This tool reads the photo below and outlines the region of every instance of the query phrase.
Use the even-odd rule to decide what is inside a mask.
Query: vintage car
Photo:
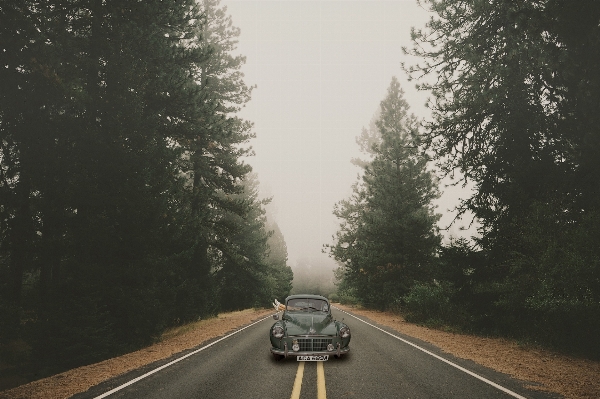
[[[278,313],[273,316],[276,321],[270,329],[271,353],[278,359],[294,356],[299,360],[311,361],[328,360],[330,355],[340,357],[350,351],[349,344],[351,336],[349,327],[342,322],[333,319],[329,302],[325,297],[317,295],[293,295],[286,298],[285,306],[276,301],[275,308],[284,311],[280,319]]]

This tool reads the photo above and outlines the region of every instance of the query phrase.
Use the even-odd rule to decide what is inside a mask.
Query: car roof
[[[324,300],[328,302],[328,299],[325,297],[320,295],[308,294],[294,294],[296,295],[291,295],[286,298],[286,302],[290,300],[291,299],[297,299],[301,298],[306,299],[317,299]]]

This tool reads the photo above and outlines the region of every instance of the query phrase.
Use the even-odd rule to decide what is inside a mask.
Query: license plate
[[[297,356],[297,361],[328,361],[328,355],[312,356]]]

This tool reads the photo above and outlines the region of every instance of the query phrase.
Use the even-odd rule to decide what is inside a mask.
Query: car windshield
[[[314,311],[328,312],[329,309],[327,301],[319,299],[305,298],[297,298],[288,300],[286,309],[291,312],[298,311],[303,311],[307,312]]]

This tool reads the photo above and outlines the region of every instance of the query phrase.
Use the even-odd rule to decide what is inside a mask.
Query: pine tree
[[[6,339],[26,338],[32,347],[31,366],[34,373],[58,371],[136,348],[152,341],[165,327],[218,312],[220,279],[216,272],[226,264],[239,284],[232,294],[249,293],[244,306],[268,303],[275,286],[269,263],[263,204],[256,197],[256,186],[246,186],[251,168],[241,160],[252,151],[246,147],[253,125],[235,115],[250,98],[251,88],[245,85],[240,69],[245,58],[232,55],[239,33],[217,1],[153,0],[138,2],[56,0],[43,2],[25,0],[0,6],[0,229],[0,347]],[[23,313],[33,322],[21,323]]]
[[[272,301],[271,298],[276,298],[282,302],[289,294],[292,288],[292,282],[294,275],[291,267],[287,265],[288,257],[287,246],[283,235],[277,223],[269,219],[269,215],[267,213],[267,222],[266,227],[267,231],[272,232],[267,242],[269,249],[267,259],[267,263],[269,266],[270,294],[268,298]]]
[[[234,195],[226,195],[226,201],[231,203],[230,208],[223,214],[219,223],[221,227],[222,237],[216,245],[222,255],[215,275],[220,284],[221,310],[237,310],[251,307],[268,305],[270,289],[269,284],[269,270],[267,262],[267,241],[270,235],[265,228],[266,219],[264,207],[270,200],[258,200],[258,181],[255,174],[249,173],[242,182],[241,193]]]
[[[600,150],[598,117],[600,113],[598,64],[600,57],[599,3],[591,0],[574,3],[563,0],[492,1],[428,0],[434,15],[425,30],[413,30],[414,45],[410,53],[421,58],[421,64],[406,69],[414,78],[423,78],[422,89],[431,90],[433,118],[426,127],[427,140],[441,167],[449,174],[458,169],[475,187],[475,193],[461,207],[473,211],[481,225],[479,245],[489,261],[473,272],[481,285],[477,290],[487,293],[487,307],[482,312],[498,330],[531,332],[555,341],[562,335],[563,344],[571,345],[572,340],[566,332],[551,334],[547,331],[598,331],[599,324],[580,326],[580,320],[598,320],[600,270],[597,249],[591,250],[590,243],[600,240],[596,226],[600,220],[599,204]]]
[[[252,151],[244,146],[253,135],[251,131],[252,124],[235,115],[250,98],[251,88],[245,84],[240,70],[246,59],[242,56],[233,56],[240,30],[232,25],[231,17],[226,14],[226,7],[219,7],[219,1],[207,0],[198,3],[202,14],[194,30],[194,36],[189,43],[189,48],[201,50],[207,57],[192,69],[198,92],[196,112],[186,116],[186,132],[177,140],[185,154],[180,165],[182,172],[189,176],[188,190],[190,237],[193,250],[188,267],[189,277],[196,282],[195,294],[200,302],[189,308],[206,308],[206,312],[216,312],[216,307],[208,304],[214,295],[211,286],[218,283],[211,280],[214,271],[222,260],[214,255],[222,252],[220,248],[228,239],[226,221],[229,212],[245,212],[229,199],[242,192],[241,181],[252,169],[240,159]],[[184,301],[194,303],[186,297]]]
[[[407,112],[409,108],[397,79],[393,78],[386,97],[381,103],[381,115],[376,125],[381,137],[381,143],[372,147],[374,158],[366,167],[362,183],[355,185],[353,197],[338,204],[334,212],[343,222],[337,236],[337,243],[330,249],[333,257],[345,265],[344,277],[364,304],[383,309],[402,297],[416,281],[428,281],[432,278],[431,268],[440,240],[436,226],[439,216],[434,213],[431,201],[438,196],[435,177],[427,169],[428,158],[420,152],[417,119]]]

